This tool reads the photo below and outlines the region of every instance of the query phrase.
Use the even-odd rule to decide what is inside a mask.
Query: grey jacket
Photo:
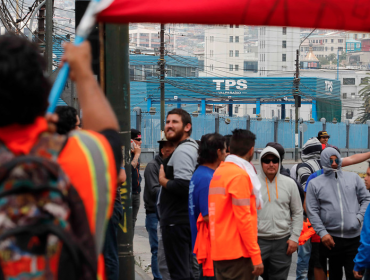
[[[365,212],[370,200],[369,192],[367,191],[363,181],[356,173],[350,172],[345,172],[341,170],[342,160],[338,151],[332,148],[328,147],[321,153],[321,163],[324,169],[324,174],[310,181],[306,196],[306,205],[308,216],[313,227],[317,234],[322,237],[328,234],[336,237],[347,238],[353,238],[359,236],[361,232],[361,226]],[[337,170],[331,169],[330,158],[334,154],[340,161]]]
[[[297,242],[303,227],[303,212],[302,205],[297,185],[293,179],[284,175],[280,174],[281,162],[280,160],[279,169],[272,183],[270,182],[263,171],[261,161],[261,169],[258,176],[261,184],[261,192],[263,200],[263,208],[257,211],[258,217],[258,237],[260,238],[273,240],[274,239],[281,239],[290,235],[290,240]],[[267,146],[262,152],[260,156],[260,162],[263,156],[270,153],[280,158],[279,154],[276,149]]]
[[[164,163],[163,162],[162,158],[158,155],[156,155],[154,159],[150,162],[147,165],[144,172],[145,185],[144,190],[144,205],[146,210],[146,214],[156,213],[156,209],[157,195],[161,186],[160,187],[159,180],[159,175],[160,165]]]

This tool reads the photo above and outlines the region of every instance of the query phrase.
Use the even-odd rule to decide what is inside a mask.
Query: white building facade
[[[300,28],[282,27],[261,26],[258,30],[258,38],[259,42],[258,55],[258,61],[259,76],[263,76],[265,77],[272,73],[276,72],[280,73],[283,72],[290,73],[295,70],[296,52],[300,43]]]

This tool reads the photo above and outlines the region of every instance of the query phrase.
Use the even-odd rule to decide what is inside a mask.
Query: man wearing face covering
[[[324,170],[324,174],[310,181],[310,186],[307,190],[306,197],[306,206],[309,219],[315,231],[321,237],[320,252],[320,262],[324,262],[327,257],[329,261],[330,279],[342,279],[343,275],[343,266],[345,270],[346,279],[355,279],[352,272],[354,267],[354,261],[360,242],[360,238],[361,228],[366,209],[370,200],[370,196],[362,179],[355,172],[345,172],[341,170],[342,162],[341,156],[336,149],[328,147],[321,154],[321,163]]]

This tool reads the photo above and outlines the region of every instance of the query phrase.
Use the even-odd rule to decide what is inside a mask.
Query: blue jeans
[[[151,214],[146,214],[146,218],[145,225],[147,231],[149,235],[149,241],[151,249],[152,256],[151,261],[152,275],[153,273],[154,280],[162,279],[162,277],[159,271],[157,256],[158,250],[158,237],[157,233],[158,219],[156,214],[154,213],[149,213]]]
[[[298,247],[298,255],[296,273],[296,280],[307,280],[308,271],[309,267],[309,263],[311,254],[311,241],[309,240],[303,245]]]
[[[112,216],[108,223],[104,244],[103,253],[105,264],[107,279],[110,280],[119,280],[119,269],[118,248],[117,236],[118,232],[118,226],[119,222],[122,218],[123,214],[122,206],[119,202],[115,202]]]

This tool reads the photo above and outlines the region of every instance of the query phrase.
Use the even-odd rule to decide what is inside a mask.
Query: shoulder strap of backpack
[[[35,144],[31,150],[29,154],[31,156],[41,157],[55,162],[57,161],[59,155],[63,149],[69,137],[65,135],[53,134],[46,132],[41,134]]]

